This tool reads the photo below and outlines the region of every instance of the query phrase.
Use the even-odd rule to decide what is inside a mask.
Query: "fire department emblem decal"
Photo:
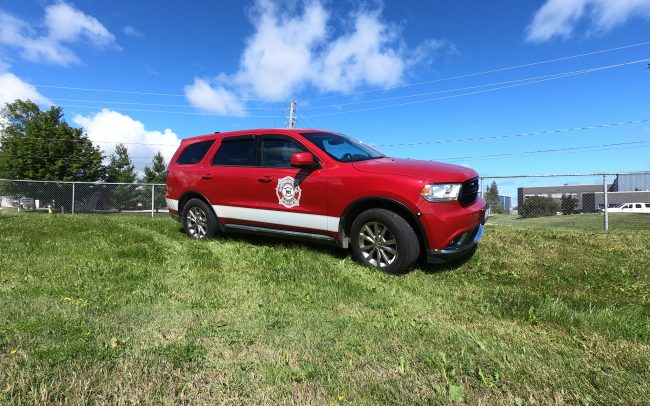
[[[288,176],[278,180],[278,184],[276,188],[276,194],[279,200],[279,204],[287,208],[299,206],[299,202],[301,195],[301,191],[300,187],[296,185],[295,178]]]

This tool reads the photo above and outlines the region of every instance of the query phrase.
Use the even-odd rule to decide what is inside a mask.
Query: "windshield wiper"
[[[349,162],[357,162],[361,161],[370,160],[376,159],[385,158],[385,156],[377,156],[373,157],[364,157],[355,159]]]

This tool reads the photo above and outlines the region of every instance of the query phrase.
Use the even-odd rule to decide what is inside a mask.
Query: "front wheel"
[[[360,214],[353,222],[351,232],[352,251],[355,259],[364,265],[377,268],[383,272],[392,273],[402,273],[412,266],[417,260],[420,252],[420,244],[414,230],[406,220],[394,212],[383,209],[370,209]]]
[[[200,239],[208,238],[213,236],[217,230],[217,219],[211,208],[203,201],[199,199],[190,199],[185,205],[183,211],[183,225],[185,233],[191,238]]]

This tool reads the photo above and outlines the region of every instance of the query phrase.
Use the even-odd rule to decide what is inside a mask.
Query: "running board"
[[[227,230],[250,232],[273,235],[295,238],[315,239],[334,243],[335,239],[329,236],[318,234],[294,231],[268,228],[236,224],[224,224],[223,227]]]

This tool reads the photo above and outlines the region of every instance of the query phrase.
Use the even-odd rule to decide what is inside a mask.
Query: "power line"
[[[349,93],[345,95],[334,95],[308,99],[303,99],[306,101],[320,100],[341,97],[347,97],[357,95],[384,91],[427,84],[436,83],[453,80],[467,78],[518,69],[556,62],[579,58],[626,49],[642,46],[650,44],[650,40],[639,43],[585,53],[563,57],[523,64],[466,74],[425,81],[406,84],[378,89]]]
[[[356,95],[390,90],[427,84],[466,78],[501,72],[535,66],[574,59],[600,54],[638,47],[650,44],[650,41],[643,42],[621,46],[579,54],[539,61],[477,72],[431,80],[416,82],[395,86],[356,92],[339,95],[325,96],[316,98],[304,99],[304,101],[321,100],[342,97],[348,97]],[[95,88],[78,87],[46,84],[33,84],[38,88],[45,88],[94,92],[145,95],[156,96],[179,97],[185,97],[185,93],[174,93],[122,90]],[[238,101],[251,101],[270,102],[264,99],[246,98],[239,98]]]
[[[408,98],[423,96],[434,94],[449,93],[466,90],[517,83],[549,78],[552,79],[558,79],[582,74],[591,73],[637,63],[640,61],[631,61],[626,63],[604,66],[554,74],[531,77],[520,79],[505,81],[452,89],[441,90],[383,98],[378,99],[364,100],[352,102],[308,107],[302,109],[310,109],[339,108],[343,106],[360,104],[383,101],[387,101]]]
[[[54,156],[32,155],[15,155],[11,154],[10,156],[13,158],[33,158],[45,160],[73,161],[79,161],[88,160],[93,157],[72,157],[68,156],[64,157]],[[154,156],[147,157],[141,156],[137,156],[133,157],[129,156],[131,161],[138,160],[150,160],[154,158]],[[110,158],[110,156],[106,157],[101,158]]]
[[[650,141],[646,140],[642,141],[624,142],[619,143],[605,144],[587,146],[552,149],[529,151],[513,153],[508,153],[494,154],[475,156],[452,157],[446,158],[438,158],[434,160],[438,161],[461,160],[472,159],[470,160],[483,159],[500,158],[504,157],[524,155],[531,155],[545,153],[572,151],[617,146],[629,145],[650,144]]]
[[[560,133],[591,130],[593,129],[608,128],[619,126],[650,122],[650,119],[642,119],[640,120],[635,120],[585,126],[552,130],[547,130],[532,132],[519,133],[497,136],[492,136],[476,137],[447,140],[441,140],[420,142],[408,143],[378,144],[371,144],[372,146],[381,147],[390,147],[413,146],[440,144],[459,142],[494,140],[511,138],[538,135],[542,135]]]
[[[382,109],[422,103],[465,96],[489,92],[554,80],[576,76],[629,65],[642,62],[646,63],[648,58],[634,61],[577,71],[559,74],[543,76],[536,80],[524,79],[529,81],[522,83],[518,83],[477,91],[435,98],[417,100],[408,102],[377,106],[327,113],[323,113],[312,115],[312,117],[329,116]],[[225,117],[232,117],[231,115],[214,113],[182,111],[138,109],[118,107],[94,106],[70,104],[61,104],[60,107],[88,108],[92,109],[101,108],[109,108],[113,110],[120,111],[155,113],[183,115]],[[248,115],[247,118],[284,118],[283,116],[267,115]],[[512,82],[519,82],[519,79]]]
[[[0,143],[5,143],[8,141],[20,141],[41,140],[50,142],[54,142],[58,141],[63,142],[85,142],[88,140],[78,139],[54,139],[42,137],[36,137],[14,138],[6,138],[0,137]],[[116,141],[111,141],[97,140],[87,139],[93,143],[102,144],[117,144],[132,145],[155,146],[176,146],[180,145],[180,142],[175,144],[155,143],[130,142]]]
[[[488,89],[436,98],[425,99],[408,102],[385,105],[348,110],[344,110],[336,112],[313,115],[315,117],[332,116],[336,115],[375,110],[410,105],[454,98],[478,94],[533,84],[553,80],[555,80],[592,72],[597,70],[590,70],[584,72],[580,71],[576,73],[568,74],[558,77],[554,77],[537,80],[524,83],[515,84]],[[597,69],[598,71],[600,70],[642,62],[647,63],[647,57],[645,59],[619,64]]]
[[[633,120],[589,125],[578,127],[518,133],[494,136],[485,136],[431,141],[400,143],[378,144],[368,144],[374,147],[394,147],[432,145],[460,142],[496,140],[529,136],[573,132],[615,127],[637,124],[648,123],[650,119]],[[159,143],[127,142],[119,141],[97,140],[88,139],[96,144],[117,144],[132,145],[155,146],[170,146],[177,147],[181,142],[175,144]],[[6,143],[9,141],[16,141],[39,140],[50,142],[60,141],[63,142],[86,142],[86,140],[76,139],[67,140],[63,139],[54,139],[42,137],[14,138],[4,138],[0,137],[0,143]],[[302,113],[306,119],[315,125],[316,123],[304,113]]]
[[[442,90],[413,94],[404,95],[384,98],[326,105],[307,107],[303,107],[302,110],[309,110],[329,108],[338,108],[343,106],[393,100],[416,97],[434,94],[448,93],[453,92],[488,87],[529,81],[548,78],[560,78],[576,74],[587,73],[624,66],[626,64],[611,65],[553,74],[526,78],[514,80],[497,82],[473,86]],[[95,103],[116,104],[142,106],[174,107],[187,108],[194,108],[196,107],[188,104],[172,104],[150,103],[136,102],[114,101],[79,99],[58,98],[49,98],[54,101],[84,103]],[[270,101],[271,107],[247,107],[247,110],[271,110],[275,109],[275,103]],[[630,64],[638,62],[637,60],[629,63]]]
[[[232,115],[200,112],[175,111],[169,110],[156,110],[138,109],[134,109],[118,107],[107,107],[113,110],[120,111],[142,112],[155,113],[171,114],[190,115],[209,116],[222,117],[233,117]],[[95,109],[103,107],[106,108],[105,106],[72,105],[66,104],[61,104],[57,106],[64,107],[87,108]],[[283,116],[265,115],[247,115],[246,118],[284,118]]]
[[[191,105],[185,104],[163,104],[153,103],[131,102],[115,101],[93,100],[78,99],[56,98],[50,98],[50,100],[57,101],[71,102],[88,103],[99,103],[112,104],[135,105],[147,106],[170,107],[195,108],[197,107]],[[247,110],[272,110],[274,107],[246,107]]]
[[[106,89],[92,88],[76,87],[66,86],[52,85],[34,84],[35,87],[40,88],[47,88],[69,90],[73,90],[95,92],[112,93],[142,95],[155,96],[178,97],[186,97],[186,94],[182,93],[164,93],[154,92],[134,91],[124,90]],[[247,98],[237,98],[234,100],[241,101],[252,101],[269,102],[263,99]]]

